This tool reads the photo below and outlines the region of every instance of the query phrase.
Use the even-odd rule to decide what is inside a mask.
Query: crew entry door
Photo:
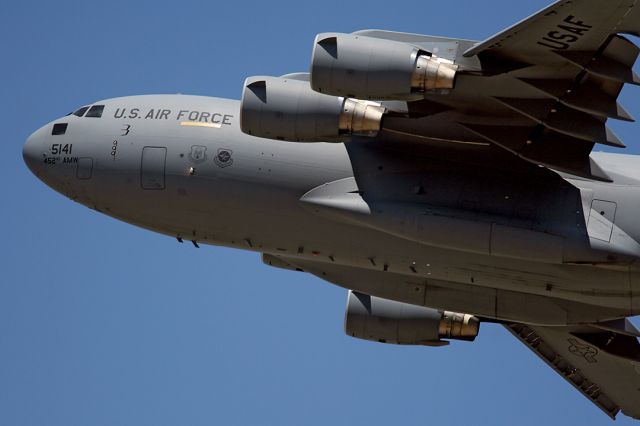
[[[141,165],[141,188],[147,190],[161,190],[165,188],[165,173],[167,148],[163,147],[149,147],[143,147]]]

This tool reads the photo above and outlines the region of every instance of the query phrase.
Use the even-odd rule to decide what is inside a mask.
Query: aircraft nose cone
[[[38,177],[40,177],[43,161],[42,155],[43,151],[43,132],[41,128],[30,136],[27,139],[23,147],[23,160],[32,173]]]

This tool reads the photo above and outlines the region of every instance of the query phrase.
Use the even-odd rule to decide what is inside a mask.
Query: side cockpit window
[[[66,132],[68,124],[66,123],[55,123],[52,129],[52,135],[64,135]]]
[[[93,105],[88,111],[85,116],[86,117],[101,118],[104,110],[105,105]]]
[[[85,106],[80,108],[74,112],[73,111],[73,115],[80,117],[82,117],[89,108],[89,106]]]

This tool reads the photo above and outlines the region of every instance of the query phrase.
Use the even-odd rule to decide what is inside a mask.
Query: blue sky
[[[483,39],[545,6],[548,1],[466,0],[451,2],[347,2],[343,1],[301,2],[285,1],[245,3],[228,1],[134,2],[26,1],[0,3],[0,118],[5,135],[0,160],[3,238],[0,254],[0,425],[268,425],[481,424],[500,425],[611,424],[601,413],[499,326],[486,325],[475,343],[455,343],[445,348],[395,347],[355,340],[342,334],[345,291],[307,275],[270,269],[261,263],[258,254],[211,247],[198,249],[120,222],[78,205],[49,189],[28,172],[21,159],[21,147],[27,136],[44,123],[97,99],[145,93],[180,93],[239,98],[244,77],[255,75],[278,75],[307,69],[315,33],[375,28],[476,39]],[[637,124],[611,124],[633,153],[639,153]],[[624,90],[622,101],[634,115],[640,115],[637,87]],[[633,424],[622,416],[617,424]]]

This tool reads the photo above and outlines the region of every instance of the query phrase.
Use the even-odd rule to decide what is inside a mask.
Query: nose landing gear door
[[[165,177],[166,157],[167,149],[164,147],[154,147],[148,146],[143,148],[141,164],[141,188],[147,190],[161,190],[165,188]]]

